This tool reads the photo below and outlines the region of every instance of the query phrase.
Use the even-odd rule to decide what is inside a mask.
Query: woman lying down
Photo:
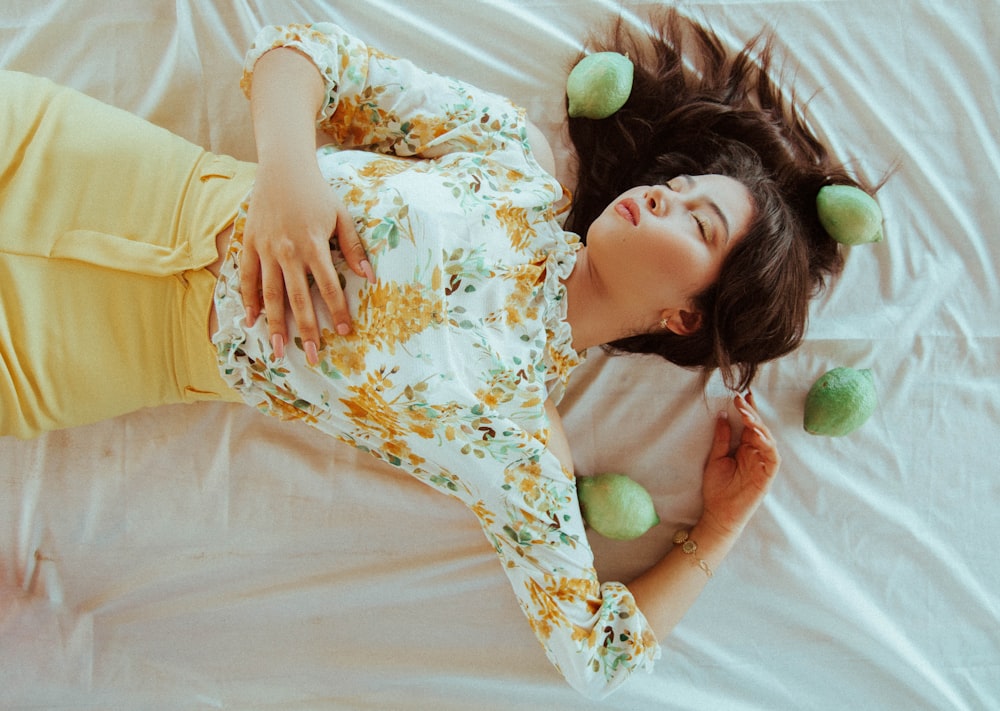
[[[757,509],[780,465],[776,442],[749,395],[734,395],[740,438],[730,449],[731,423],[720,414],[704,472],[702,517],[657,564],[629,584],[598,581],[578,504],[571,455],[555,408],[572,373],[590,347],[658,354],[682,367],[720,373],[733,392],[746,393],[759,365],[793,350],[803,333],[810,297],[842,266],[836,243],[819,227],[815,194],[824,184],[859,184],[831,159],[769,80],[766,43],[726,56],[714,34],[667,13],[647,37],[615,25],[601,48],[627,53],[637,64],[633,92],[623,108],[606,120],[570,119],[578,179],[568,217],[548,146],[521,109],[499,96],[386,55],[332,24],[265,28],[248,51],[243,86],[250,99],[259,163],[214,155],[140,119],[42,79],[4,72],[0,176],[1,435],[28,437],[156,405],[214,399],[245,403],[269,415],[304,422],[398,467],[468,506],[479,520],[545,653],[574,688],[600,698],[659,657],[659,645],[697,597]],[[686,57],[702,70],[697,77],[684,66]]]

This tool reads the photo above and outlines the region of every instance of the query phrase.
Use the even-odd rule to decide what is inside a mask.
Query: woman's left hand
[[[727,418],[721,416],[717,419],[714,441],[703,476],[703,505],[702,523],[711,527],[721,534],[732,536],[739,535],[763,500],[780,466],[780,456],[774,439],[757,410],[751,393],[747,398],[738,395],[733,401],[744,427],[735,450],[731,450],[731,426]]]
[[[262,164],[258,171],[246,221],[240,265],[241,286],[248,324],[252,326],[262,306],[267,314],[269,337],[279,358],[289,337],[286,313],[286,297],[298,328],[308,361],[315,365],[318,361],[318,347],[322,340],[309,282],[311,276],[339,334],[346,335],[350,332],[350,313],[331,254],[331,239],[336,240],[347,263],[354,272],[374,282],[374,276],[350,213],[319,172],[298,167],[274,172]]]
[[[293,48],[279,47],[266,52],[254,65],[251,89],[251,107],[258,154],[258,167],[246,221],[240,265],[240,283],[248,324],[252,326],[263,306],[267,314],[269,336],[276,356],[281,357],[289,337],[286,314],[286,296],[296,323],[308,363],[318,364],[321,335],[309,283],[311,277],[332,318],[336,331],[343,336],[350,332],[351,315],[331,256],[330,243],[335,239],[350,269],[374,283],[374,276],[350,213],[322,175],[316,157],[316,117],[325,98],[325,84],[313,61]]]

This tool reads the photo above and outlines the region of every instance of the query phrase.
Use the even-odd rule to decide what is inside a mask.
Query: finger
[[[352,215],[345,209],[340,209],[337,214],[336,237],[338,246],[348,265],[356,274],[374,284],[375,282],[374,272],[366,254],[364,246],[356,230]]]
[[[317,345],[320,341],[319,333],[308,280],[304,272],[296,270],[284,270],[285,287],[288,301],[309,363],[314,365],[318,363],[317,354]]]
[[[348,335],[351,331],[351,316],[345,295],[341,286],[339,275],[330,262],[323,262],[312,272],[317,289],[333,320],[335,329],[339,335]]]
[[[757,424],[759,418],[754,410],[744,398],[742,395],[738,395],[734,398],[733,403],[740,415],[743,424],[748,427]]]
[[[769,431],[763,419],[755,407],[749,400],[740,395],[734,399],[734,405],[740,413],[745,427],[755,429],[765,436],[769,436]]]
[[[240,256],[240,291],[246,315],[247,326],[253,326],[261,310],[260,287],[261,272],[259,260],[255,251],[244,247]]]
[[[745,451],[770,468],[776,468],[780,461],[777,444],[770,434],[754,428],[745,431],[740,449]]]
[[[755,445],[767,444],[770,440],[768,434],[754,424],[744,427],[741,439],[744,443],[757,444]]]
[[[731,429],[727,412],[723,411],[717,415],[716,420],[713,440],[709,456],[710,461],[722,458],[729,456],[730,451]]]
[[[749,429],[758,439],[760,443],[768,447],[775,447],[775,440],[769,428],[759,419],[755,424],[751,425]]]
[[[756,425],[749,425],[745,427],[741,437],[741,444],[746,445],[759,452],[770,461],[775,458],[776,446],[774,438],[765,427]]]
[[[758,450],[762,453],[767,453],[767,460],[776,461],[776,443],[770,431],[752,402],[752,395],[748,391],[747,399],[739,395],[734,399],[734,403],[742,418],[744,429],[740,438],[741,444],[748,445]]]
[[[770,441],[771,437],[770,432],[763,420],[757,412],[749,408],[739,407],[744,427],[744,434],[752,433],[763,441]]]
[[[287,340],[287,331],[285,317],[285,288],[280,268],[274,263],[269,262],[261,265],[262,272],[261,291],[267,318],[268,329],[275,355],[280,358],[284,356],[284,344]]]

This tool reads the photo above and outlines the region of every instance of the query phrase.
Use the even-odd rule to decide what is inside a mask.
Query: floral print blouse
[[[434,488],[465,503],[478,518],[546,655],[574,687],[591,697],[606,696],[637,668],[651,669],[661,650],[626,586],[597,579],[578,504],[574,477],[545,446],[550,432],[544,400],[559,397],[580,355],[572,349],[562,281],[572,270],[580,240],[560,228],[554,206],[563,196],[558,182],[539,167],[528,146],[524,112],[505,99],[385,55],[328,23],[264,28],[248,53],[243,85],[248,92],[255,60],[277,46],[295,47],[313,60],[326,82],[327,100],[318,121],[333,142],[317,152],[322,172],[352,212],[378,281],[373,285],[353,274],[336,250],[333,255],[352,310],[354,333],[342,337],[323,321],[319,366],[309,366],[292,323],[284,358],[274,357],[264,318],[248,329],[239,292],[238,258],[246,207],[244,203],[216,294],[220,325],[214,337],[223,375],[250,405],[278,418],[302,421],[400,468]]]

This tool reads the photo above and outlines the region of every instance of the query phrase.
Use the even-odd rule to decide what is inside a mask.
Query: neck
[[[573,337],[572,345],[575,350],[581,351],[610,342],[628,334],[622,327],[621,315],[613,313],[608,301],[603,295],[603,289],[597,276],[592,270],[587,254],[587,249],[584,247],[579,250],[573,271],[564,281],[567,303],[567,321],[571,328]]]

